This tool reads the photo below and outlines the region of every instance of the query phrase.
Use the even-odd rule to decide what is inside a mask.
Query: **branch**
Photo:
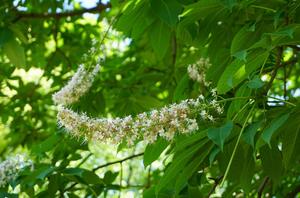
[[[214,184],[212,188],[209,193],[208,192],[207,198],[211,198],[209,197],[214,193],[216,188],[219,184],[223,177],[224,176],[220,176],[216,178],[208,178],[214,180]]]
[[[140,153],[138,154],[132,155],[123,159],[112,162],[107,163],[99,166],[93,169],[93,171],[97,171],[99,169],[115,164],[121,163],[128,160],[144,155],[144,153]]]
[[[263,192],[265,187],[269,180],[269,177],[265,177],[263,181],[259,187],[258,192],[258,198],[261,198]]]
[[[271,78],[267,85],[266,85],[265,89],[263,93],[267,94],[270,89],[272,86],[274,80],[275,80],[277,73],[278,70],[282,65],[281,61],[283,52],[283,48],[281,46],[279,49],[278,47],[278,52],[276,60],[275,67],[272,71],[271,76]]]
[[[45,19],[52,18],[59,19],[65,17],[81,16],[82,14],[87,13],[99,13],[107,9],[107,8],[111,8],[111,4],[109,3],[105,4],[98,4],[97,6],[90,8],[83,9],[65,12],[57,13],[47,13],[49,12],[41,13],[32,13],[21,11],[17,11],[17,18],[13,21],[15,22],[23,18],[32,18]]]

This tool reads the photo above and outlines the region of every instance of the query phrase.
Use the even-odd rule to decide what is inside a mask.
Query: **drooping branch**
[[[83,9],[70,11],[66,12],[56,13],[51,13],[47,12],[41,13],[30,12],[22,11],[17,11],[17,18],[13,21],[16,21],[23,18],[29,18],[46,19],[53,18],[58,19],[62,18],[67,17],[79,16],[85,13],[99,13],[104,11],[108,8],[111,8],[111,4],[109,3],[105,4],[99,4],[96,6],[91,8],[87,8]]]

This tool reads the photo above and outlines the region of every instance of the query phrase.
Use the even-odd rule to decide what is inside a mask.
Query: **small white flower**
[[[210,86],[211,82],[208,82],[206,79],[206,73],[207,69],[212,65],[209,63],[209,59],[200,58],[196,63],[189,65],[188,64],[187,72],[190,78],[193,80],[203,84],[207,87]]]
[[[221,106],[218,106],[216,109],[216,110],[218,114],[222,114],[224,110]]]
[[[200,113],[201,118],[205,120],[206,118],[207,120],[207,114],[206,110],[202,110]]]

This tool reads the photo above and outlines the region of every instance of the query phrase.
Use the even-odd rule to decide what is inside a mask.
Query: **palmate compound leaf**
[[[208,129],[208,130],[207,134],[209,139],[211,139],[214,143],[220,147],[221,151],[223,151],[224,144],[226,139],[230,134],[233,128],[233,122],[231,121],[227,121],[224,125],[218,128],[212,128]]]

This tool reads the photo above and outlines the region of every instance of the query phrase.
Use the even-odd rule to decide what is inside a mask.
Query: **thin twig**
[[[90,153],[75,167],[79,167],[86,162],[89,158],[90,157],[94,154]]]
[[[288,101],[278,98],[270,96],[266,96],[266,98],[270,98],[276,100],[290,105],[296,107],[297,105]]]
[[[144,155],[143,151],[142,153],[140,153],[126,157],[126,158],[112,162],[107,163],[94,168],[93,171],[97,171],[99,169],[115,164],[121,163],[128,160],[138,157],[142,156],[143,155]]]
[[[267,175],[262,182],[258,189],[258,198],[261,198],[263,192],[265,187],[269,180],[269,178]]]
[[[207,198],[208,198],[214,193],[216,188],[219,184],[223,177],[224,176],[220,176],[216,178],[209,178],[213,180],[214,180],[214,184],[207,196]]]
[[[255,105],[254,103],[246,118],[244,123],[243,124],[242,128],[239,134],[234,148],[232,153],[228,164],[223,178],[222,177],[222,181],[220,185],[223,186],[224,183],[228,174],[234,157],[238,146],[243,132],[246,127],[248,120],[249,120],[253,110],[254,110]]]

